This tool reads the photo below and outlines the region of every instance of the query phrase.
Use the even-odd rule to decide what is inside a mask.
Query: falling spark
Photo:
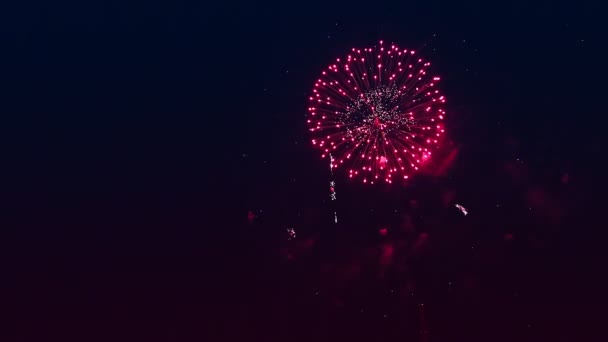
[[[457,208],[466,216],[468,213],[467,209],[462,206],[463,205],[457,204],[454,206]]]
[[[336,161],[331,153],[329,153],[330,163],[330,169],[331,179],[329,184],[330,196],[331,200],[334,201],[336,200],[336,193],[335,188],[336,184],[334,180],[333,179],[333,170],[335,167],[334,162]],[[338,213],[334,212],[334,221],[337,225],[337,214]]]

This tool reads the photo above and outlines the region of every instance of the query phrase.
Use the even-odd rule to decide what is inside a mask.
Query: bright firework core
[[[360,125],[359,129],[364,130],[369,134],[374,135],[381,133],[387,133],[397,128],[409,129],[409,125],[413,124],[413,120],[403,113],[399,106],[399,101],[403,94],[396,86],[380,86],[377,88],[367,92],[356,99],[352,105],[348,107],[346,112],[344,112],[344,121],[356,125]]]
[[[445,99],[436,87],[439,77],[427,76],[426,68],[431,64],[415,56],[415,52],[401,49],[394,45],[385,48],[380,41],[380,46],[364,49],[352,49],[352,53],[343,59],[338,59],[324,71],[315,84],[310,101],[308,124],[313,136],[312,143],[323,151],[322,157],[326,157],[331,152],[336,158],[335,167],[348,168],[350,178],[359,177],[366,183],[382,181],[392,183],[396,178],[407,179],[431,154],[431,149],[436,147],[444,130],[442,122],[445,116],[443,108]]]

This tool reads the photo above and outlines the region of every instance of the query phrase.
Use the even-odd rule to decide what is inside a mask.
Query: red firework
[[[391,183],[397,179],[406,179],[430,158],[432,149],[437,147],[444,130],[443,122],[445,98],[436,87],[440,77],[427,75],[427,69],[431,64],[420,58],[411,50],[400,49],[395,45],[384,47],[381,40],[378,46],[362,49],[353,48],[351,54],[329,66],[315,83],[310,101],[308,124],[313,136],[312,144],[322,150],[322,157],[326,158],[330,152],[336,160],[333,167],[348,169],[349,177],[361,177],[364,183],[375,183],[381,181]]]

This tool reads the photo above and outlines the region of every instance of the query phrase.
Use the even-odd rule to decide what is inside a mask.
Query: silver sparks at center
[[[401,99],[406,94],[396,86],[383,86],[374,89],[363,94],[352,103],[342,115],[343,119],[343,123],[345,127],[357,127],[347,131],[347,136],[356,140],[373,138],[374,139],[382,138],[385,134],[389,133],[395,129],[410,131],[415,122],[412,112],[407,113],[400,107]]]

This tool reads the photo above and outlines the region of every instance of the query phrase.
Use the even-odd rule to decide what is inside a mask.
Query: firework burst
[[[426,161],[431,157],[431,150],[437,147],[444,132],[443,120],[445,116],[443,106],[446,100],[437,87],[440,78],[426,73],[430,63],[418,57],[414,51],[401,49],[395,45],[384,46],[381,40],[379,45],[371,48],[355,49],[345,58],[339,58],[325,70],[315,83],[310,98],[307,122],[312,136],[312,144],[321,150],[323,159],[331,153],[335,159],[334,167],[348,170],[349,177],[362,179],[363,183],[392,182],[398,179],[406,180]]]

